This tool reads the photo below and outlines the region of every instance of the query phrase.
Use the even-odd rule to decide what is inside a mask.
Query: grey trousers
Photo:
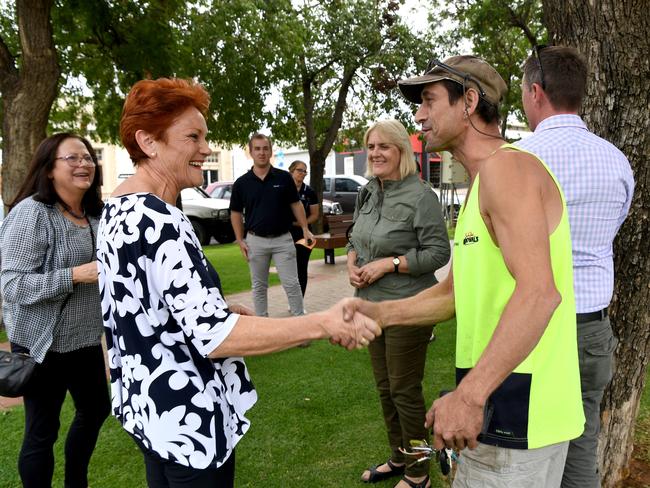
[[[268,281],[271,258],[274,261],[280,280],[288,299],[291,314],[295,316],[304,314],[303,299],[300,285],[297,274],[296,255],[295,247],[290,233],[288,232],[278,237],[268,238],[247,234],[246,243],[249,249],[248,253],[252,287],[252,293],[256,316],[268,316]]]
[[[583,434],[578,438],[570,442],[561,488],[597,488],[601,487],[597,456],[598,446],[598,438],[600,430],[600,406],[604,391],[612,378],[612,368],[613,354],[617,341],[613,335],[609,318],[578,324],[578,346],[583,406],[586,420]]]
[[[564,464],[568,447],[568,441],[536,449],[511,449],[479,443],[478,447],[473,450],[464,449],[461,454],[452,488],[475,488],[479,487],[502,488],[556,488],[560,486]]]

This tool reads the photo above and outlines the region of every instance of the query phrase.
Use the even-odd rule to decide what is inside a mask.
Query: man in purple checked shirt
[[[582,56],[573,48],[559,46],[537,47],[525,63],[522,87],[522,101],[533,135],[518,142],[517,146],[535,153],[549,166],[559,181],[566,199],[571,229],[579,356],[583,405],[586,419],[584,435],[570,442],[561,488],[586,488],[601,487],[597,458],[598,438],[600,427],[600,405],[604,390],[612,377],[612,359],[617,340],[613,335],[607,312],[613,291],[614,276],[612,243],[630,208],[634,187],[633,174],[627,158],[612,144],[590,132],[578,114],[585,92],[588,68]]]

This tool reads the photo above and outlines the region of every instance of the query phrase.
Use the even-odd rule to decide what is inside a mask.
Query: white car
[[[181,198],[183,210],[192,223],[195,232],[201,244],[204,245],[209,244],[212,236],[221,243],[229,243],[234,241],[235,237],[230,220],[229,200],[216,198],[211,198],[203,189],[194,187],[181,190]]]

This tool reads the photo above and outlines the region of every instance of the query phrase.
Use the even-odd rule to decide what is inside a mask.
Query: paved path
[[[325,264],[323,258],[310,261],[309,268],[309,278],[305,301],[305,309],[309,312],[314,312],[326,309],[334,303],[343,298],[353,296],[353,289],[349,284],[348,280],[345,256],[335,257],[335,265]],[[281,285],[269,287],[268,296],[268,303],[269,317],[286,317],[290,316],[288,309],[288,300]],[[226,297],[228,302],[242,304],[253,308],[252,296],[250,291],[230,295]],[[15,399],[0,397],[0,410],[6,409],[16,405],[22,403],[22,398]],[[449,264],[435,273],[439,280],[446,276],[449,268]],[[9,349],[8,343],[0,344],[0,349]],[[322,251],[316,250],[317,255],[322,256]]]

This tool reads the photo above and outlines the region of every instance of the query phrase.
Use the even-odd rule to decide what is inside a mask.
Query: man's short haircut
[[[488,102],[481,97],[479,97],[479,101],[477,107],[476,112],[483,121],[488,124],[499,120],[499,115],[498,106]],[[442,83],[446,89],[448,96],[449,104],[452,105],[456,104],[459,100],[463,98],[464,92],[463,85],[451,80],[441,80],[440,83]]]
[[[272,141],[270,137],[269,136],[262,133],[254,133],[250,138],[248,143],[249,151],[252,152],[253,144],[253,140],[257,140],[262,139],[267,140],[269,144],[269,148],[272,149]]]
[[[542,86],[542,70],[544,81],[544,91],[550,102],[555,109],[577,111],[580,107],[585,94],[588,72],[587,64],[584,58],[575,48],[563,46],[550,46],[539,49],[536,55],[531,55],[525,62],[523,68],[525,88],[530,89],[533,83]],[[540,62],[543,69],[540,70]]]

